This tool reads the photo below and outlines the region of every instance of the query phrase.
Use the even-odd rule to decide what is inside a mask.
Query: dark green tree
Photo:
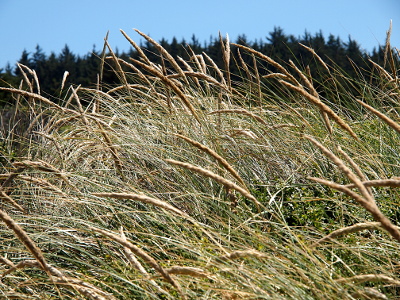
[[[30,53],[25,50],[27,49],[24,49],[19,60],[18,61],[19,64],[22,64],[30,68],[33,68],[34,66],[32,59],[30,57]],[[15,75],[21,78],[22,74],[19,68],[16,68],[15,71]]]

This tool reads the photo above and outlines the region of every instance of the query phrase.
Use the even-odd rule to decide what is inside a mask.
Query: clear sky
[[[326,38],[330,34],[340,37],[343,41],[347,41],[349,36],[360,43],[362,48],[369,51],[385,42],[385,36],[391,20],[393,21],[392,45],[400,48],[400,0],[196,0],[98,0],[94,1],[84,0],[0,0],[0,68],[5,66],[8,62],[13,66],[21,56],[23,49],[34,53],[37,43],[48,56],[52,51],[58,54],[67,43],[73,53],[84,55],[91,51],[94,44],[98,50],[102,49],[105,34],[109,31],[109,41],[112,47],[124,51],[129,49],[129,44],[118,30],[123,29],[137,42],[142,41],[132,28],[137,28],[157,40],[164,38],[170,41],[174,35],[179,41],[183,38],[189,41],[193,33],[202,43],[209,40],[210,36],[217,37],[219,30],[224,36],[227,32],[233,41],[240,34],[245,34],[249,40],[264,39],[276,25],[284,29],[285,34],[292,34],[297,37],[302,36],[306,30],[312,34],[321,30]]]

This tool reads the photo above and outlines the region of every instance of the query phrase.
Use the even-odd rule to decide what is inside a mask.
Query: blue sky
[[[246,34],[249,40],[264,39],[275,26],[283,28],[285,33],[301,37],[306,30],[312,34],[321,30],[326,38],[330,33],[346,41],[349,35],[360,43],[361,47],[369,51],[375,46],[384,44],[386,32],[392,19],[393,21],[392,45],[400,48],[400,0],[248,0],[244,1],[234,0],[148,0],[99,0],[95,1],[83,0],[0,0],[0,69],[8,62],[13,66],[20,57],[23,50],[34,53],[37,43],[48,56],[51,52],[59,53],[66,43],[75,54],[84,55],[91,51],[94,44],[98,50],[102,48],[105,35],[109,31],[109,41],[112,47],[123,51],[129,49],[129,44],[122,36],[118,29],[123,29],[138,43],[141,39],[131,28],[137,28],[157,40],[163,37],[169,40],[174,36],[180,40],[184,38],[188,41],[194,33],[201,42],[208,41],[211,36],[217,37],[219,31],[224,35],[228,33],[232,41],[240,34]]]

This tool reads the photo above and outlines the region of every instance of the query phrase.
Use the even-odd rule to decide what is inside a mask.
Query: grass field
[[[188,50],[192,60],[174,59],[155,41],[138,31],[140,35],[156,46],[163,59],[161,66],[151,62],[131,38],[123,32],[127,39],[141,54],[142,60],[124,61],[116,57],[106,42],[102,61],[114,68],[120,79],[120,85],[106,86],[101,84],[101,73],[93,88],[67,87],[61,82],[62,95],[57,103],[42,94],[35,72],[24,66],[25,79],[19,88],[0,88],[15,95],[16,106],[3,121],[1,152],[1,205],[0,298],[7,299],[395,299],[400,297],[399,213],[400,155],[398,150],[400,127],[400,97],[398,51],[387,42],[385,60],[382,65],[372,62],[370,77],[349,78],[327,58],[319,57],[309,47],[325,76],[324,82],[315,82],[307,68],[298,61],[278,62],[245,46],[230,44],[228,37],[221,38],[225,66],[220,70],[206,54],[197,55]],[[250,64],[233,59],[233,50],[252,60]],[[229,64],[237,64],[241,74],[229,74]],[[233,75],[242,77],[240,82],[233,81]]]

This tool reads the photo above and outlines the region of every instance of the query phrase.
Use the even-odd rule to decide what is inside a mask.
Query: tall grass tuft
[[[400,166],[398,53],[390,45],[389,32],[383,66],[371,61],[369,77],[349,78],[328,59],[319,57],[313,49],[301,45],[314,56],[326,78],[325,82],[315,82],[308,67],[300,68],[296,60],[283,63],[243,45],[230,44],[228,36],[220,38],[224,63],[220,67],[205,53],[195,53],[189,46],[187,59],[173,57],[158,43],[140,31],[135,31],[156,47],[162,63],[155,64],[127,33],[121,32],[141,56],[140,60],[118,58],[106,41],[101,64],[111,64],[121,82],[112,86],[102,84],[103,69],[95,88],[65,87],[65,76],[60,84],[67,96],[56,101],[42,93],[36,72],[23,65],[18,66],[25,78],[18,88],[0,88],[15,95],[18,100],[14,111],[23,112],[29,121],[23,131],[10,120],[0,131],[2,139],[0,163],[1,197],[0,219],[6,226],[0,227],[0,294],[2,298],[35,299],[395,299],[400,296],[399,207]],[[242,73],[232,74],[233,66]]]

